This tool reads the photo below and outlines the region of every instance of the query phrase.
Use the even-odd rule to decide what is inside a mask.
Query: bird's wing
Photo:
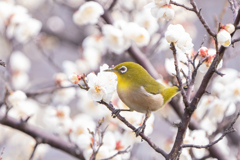
[[[147,83],[143,85],[144,89],[149,93],[154,94],[158,94],[162,92],[166,87],[165,86],[161,84],[156,81],[156,83]]]

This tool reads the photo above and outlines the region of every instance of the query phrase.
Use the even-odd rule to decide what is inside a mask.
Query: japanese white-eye
[[[154,79],[143,67],[136,63],[132,62],[126,62],[119,64],[113,68],[106,70],[112,72],[116,74],[118,79],[117,92],[120,98],[130,109],[130,110],[134,110],[138,112],[144,113],[158,110],[162,107],[168,102],[179,92],[179,88],[176,86],[170,87],[166,87]]]
[[[120,98],[131,110],[121,109],[117,109],[115,115],[121,111],[132,111],[134,110],[143,113],[147,113],[143,123],[140,127],[135,130],[136,136],[138,136],[140,132],[144,133],[144,130],[146,126],[145,124],[147,120],[150,116],[151,111],[155,111],[159,109],[165,105],[168,102],[179,92],[179,88],[175,86],[171,87],[166,87],[160,83],[155,80],[143,67],[136,63],[130,62],[126,62],[119,64],[113,68],[106,70],[114,73],[117,75],[118,83],[117,88],[117,92]]]

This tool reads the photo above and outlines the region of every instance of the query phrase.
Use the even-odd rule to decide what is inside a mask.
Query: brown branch
[[[177,6],[179,6],[186,9],[187,10],[195,12],[201,22],[208,33],[210,35],[213,37],[216,37],[216,35],[210,28],[206,21],[203,17],[201,13],[201,9],[198,9],[196,4],[194,0],[190,0],[190,2],[193,8],[187,7],[184,5],[177,3],[173,1],[171,1],[171,3]]]
[[[179,84],[179,88],[181,92],[185,106],[187,107],[189,106],[189,102],[188,102],[186,94],[183,88],[182,79],[181,81],[180,73],[178,65],[178,62],[176,54],[177,54],[176,51],[176,49],[174,43],[171,43],[170,46],[171,46],[170,48],[173,52],[174,62],[176,74],[176,78],[177,78]]]
[[[195,12],[194,9],[195,8],[191,8],[186,6],[182,4],[180,4],[176,2],[171,0],[170,3],[175,5],[186,9],[187,10]]]
[[[112,10],[117,3],[118,0],[113,0],[111,4],[107,10],[110,11]]]
[[[4,67],[6,67],[6,63],[1,60],[0,61],[0,65]]]
[[[69,154],[80,159],[84,159],[82,152],[75,144],[71,143],[60,138],[52,134],[48,133],[43,130],[33,126],[27,123],[22,123],[21,121],[16,119],[9,116],[8,115],[5,119],[2,118],[6,115],[0,113],[0,119],[1,119],[4,119],[1,121],[0,123],[4,125],[8,126],[23,132],[32,137],[36,139],[40,139],[42,144],[43,143],[48,144]]]
[[[200,86],[192,101],[191,102],[189,107],[185,109],[185,110],[182,117],[182,122],[178,129],[177,135],[175,141],[175,142],[171,151],[169,154],[170,159],[173,159],[179,156],[179,152],[181,149],[181,147],[183,140],[185,132],[190,122],[190,118],[192,114],[196,108],[200,99],[205,92],[207,86],[214,73],[224,54],[226,49],[225,47],[221,46],[214,59],[212,63],[204,77]],[[213,151],[213,157],[215,157],[219,159],[219,160],[226,159],[228,159],[218,151],[218,153],[216,152],[214,153]],[[238,11],[238,14],[236,19],[234,23],[234,26],[237,26],[240,20],[240,11]],[[193,7],[195,3],[193,0],[191,0]],[[232,33],[232,37],[234,34],[235,33]]]
[[[184,144],[183,143],[182,148],[186,148],[188,147],[201,149],[202,148],[208,148],[214,145],[224,138],[227,134],[234,132],[235,132],[235,128],[234,130],[233,126],[238,118],[240,114],[240,110],[237,115],[234,119],[230,125],[218,139],[211,143],[207,145],[198,145]]]
[[[145,140],[156,152],[160,153],[163,157],[167,158],[167,153],[153,143],[150,139],[151,138],[149,138],[141,132],[139,134],[143,140]],[[131,124],[123,117],[119,114],[117,114],[116,117],[121,121],[128,127],[134,131],[135,130],[137,129]],[[97,102],[104,105],[113,113],[117,112],[116,111],[116,109],[114,108],[112,104],[109,104],[103,101],[101,101]]]

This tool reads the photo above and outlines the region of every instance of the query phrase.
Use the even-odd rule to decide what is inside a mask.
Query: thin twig
[[[36,142],[32,152],[30,156],[29,160],[33,160],[34,155],[38,145],[39,145],[39,140],[41,139],[37,140],[39,139],[36,139]]]
[[[103,160],[110,160],[118,155],[127,153],[130,151],[127,149],[130,149],[130,146],[128,146],[125,150],[121,150],[117,152],[117,153],[112,156],[108,158],[100,159]]]
[[[107,10],[110,11],[112,10],[117,3],[118,0],[113,0],[111,4]]]
[[[179,6],[186,9],[186,10],[193,11],[194,13],[194,8],[191,8],[186,6],[182,4],[177,3],[177,2],[171,0],[170,3],[175,5],[178,6]]]
[[[147,136],[140,132],[139,135],[144,140],[157,152],[161,154],[163,157],[167,158],[167,153],[163,150],[154,144]],[[116,117],[121,121],[128,127],[134,131],[135,130],[137,129],[131,124],[123,117],[119,114],[117,114]],[[116,112],[116,110],[113,106],[112,104],[109,104],[103,101],[99,101],[98,103],[105,105],[112,113]]]
[[[224,136],[225,136],[230,133],[234,132],[235,130],[233,127],[233,126],[238,118],[240,114],[240,110],[237,115],[234,119],[230,125],[218,139],[211,143],[207,145],[200,145],[184,144],[183,143],[182,148],[188,148],[186,147],[190,148],[188,147],[193,148],[197,148],[199,149],[204,148],[208,148],[214,145],[224,138]]]

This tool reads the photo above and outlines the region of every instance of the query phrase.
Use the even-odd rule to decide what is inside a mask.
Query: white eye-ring
[[[119,69],[121,73],[125,73],[127,71],[127,67],[123,66]]]

